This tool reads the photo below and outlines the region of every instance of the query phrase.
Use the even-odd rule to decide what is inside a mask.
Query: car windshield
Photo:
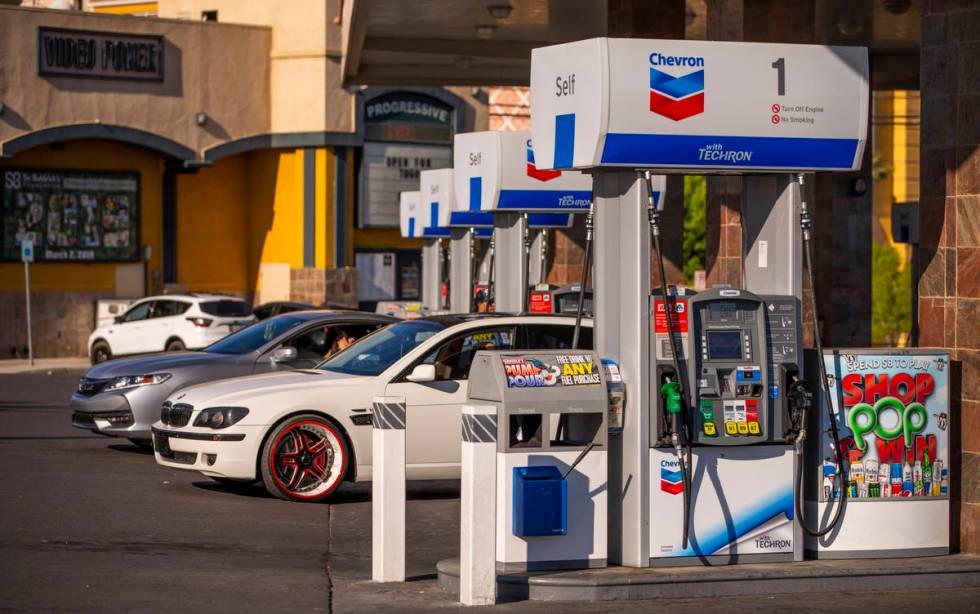
[[[205,352],[223,354],[233,354],[237,355],[246,354],[256,350],[287,331],[307,321],[302,318],[292,317],[287,315],[264,320],[258,322],[231,334],[225,337],[204,349]]]
[[[397,323],[381,329],[357,342],[323,362],[317,368],[330,371],[356,375],[374,376],[380,374],[413,349],[443,329],[444,325],[430,320],[415,320]]]

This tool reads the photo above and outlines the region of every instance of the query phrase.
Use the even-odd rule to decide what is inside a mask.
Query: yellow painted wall
[[[0,169],[10,167],[45,168],[68,170],[96,170],[133,171],[140,173],[140,244],[152,246],[152,254],[147,273],[148,281],[153,270],[162,276],[162,206],[161,202],[163,162],[156,154],[141,148],[124,144],[95,140],[67,141],[61,149],[53,149],[49,146],[42,146],[19,154],[12,159],[0,161]],[[115,292],[115,263],[53,263],[37,262],[31,268],[32,291]],[[0,263],[0,292],[23,291],[24,282],[23,265],[19,263]]]
[[[102,5],[95,3],[90,3],[89,7],[92,12],[106,14],[133,15],[155,15],[158,11],[158,3],[155,1],[148,1],[144,2],[134,1],[117,4],[106,4]]]
[[[239,155],[217,161],[214,165],[200,169],[196,174],[177,176],[177,256],[177,278],[179,283],[186,284],[190,291],[213,291],[233,293],[246,293],[251,287],[248,271],[247,204],[248,193],[246,189],[247,155]]]
[[[253,156],[258,157],[259,172],[250,173],[250,182],[256,189],[251,191],[250,212],[261,219],[271,203],[271,220],[267,220],[253,228],[253,241],[260,245],[259,262],[284,262],[295,268],[303,268],[303,186],[304,168],[303,149],[292,150],[253,152]],[[267,184],[272,178],[272,185]]]
[[[891,211],[893,203],[918,201],[919,163],[920,108],[918,92],[905,90],[876,91],[874,99],[873,152],[879,166],[889,170],[884,177],[875,179],[873,189],[873,208],[875,218],[881,230],[880,239],[902,253],[902,268],[910,261],[911,249],[908,245],[895,243],[891,231]]]

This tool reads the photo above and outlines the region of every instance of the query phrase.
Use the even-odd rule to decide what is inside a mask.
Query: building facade
[[[0,243],[0,321],[0,355],[18,355],[26,346],[23,268],[19,243],[28,238],[36,248],[31,280],[36,355],[43,356],[85,355],[98,299],[139,297],[168,290],[225,292],[258,301],[289,299],[353,307],[362,301],[419,297],[420,243],[400,237],[397,211],[398,191],[417,188],[418,171],[450,165],[453,134],[488,127],[486,93],[466,87],[342,87],[339,80],[340,2],[308,0],[290,2],[162,0],[158,2],[86,0],[83,11],[0,6],[0,185],[3,189]],[[358,280],[352,268],[370,272]]]

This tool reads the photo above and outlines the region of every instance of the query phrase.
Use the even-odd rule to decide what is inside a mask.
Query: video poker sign
[[[830,389],[841,442],[840,456],[848,466],[849,480],[847,484],[840,483],[840,476],[831,469],[836,457],[830,430],[829,416],[822,412],[821,449],[823,458],[821,500],[831,500],[841,493],[855,500],[895,497],[947,497],[950,480],[949,447],[949,426],[948,355],[944,353],[870,354],[842,353],[824,355]]]
[[[566,386],[582,386],[597,385],[601,384],[599,368],[592,355],[584,354],[570,354],[543,357],[529,356],[501,358],[505,373],[508,388],[524,388]]]

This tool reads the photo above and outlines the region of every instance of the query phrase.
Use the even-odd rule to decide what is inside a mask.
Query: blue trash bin
[[[552,466],[514,467],[513,520],[512,534],[519,537],[548,536],[567,535],[567,484],[557,467]]]

